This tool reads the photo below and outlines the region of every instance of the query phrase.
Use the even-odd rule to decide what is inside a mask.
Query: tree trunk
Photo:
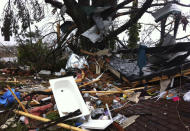
[[[78,4],[75,0],[63,0],[64,3],[67,8],[67,14],[72,18],[78,29],[77,36],[81,35],[84,32],[94,25],[95,25],[95,22],[91,22],[93,21],[91,17],[92,16],[87,16],[87,15],[83,9],[80,7],[88,6],[90,5],[89,0],[78,0]],[[107,45],[107,41],[114,38],[119,34],[126,30],[127,29],[135,23],[137,23],[137,22],[149,7],[150,7],[153,0],[146,0],[146,1],[142,7],[142,8],[138,10],[132,19],[131,19],[123,25],[116,30],[111,31],[109,35],[105,37],[102,43],[103,44],[102,47],[106,47]],[[101,13],[101,17],[102,17],[105,19],[109,16],[114,14],[117,10],[135,0],[126,0],[117,5],[117,0],[92,0],[92,6],[94,7],[111,6],[111,8]],[[79,46],[83,49],[88,50],[96,46],[97,43],[90,43],[92,42],[88,39],[82,36],[80,36],[79,44],[82,46]],[[45,0],[49,3],[53,2],[55,0]],[[60,4],[57,4],[59,7],[60,8]]]

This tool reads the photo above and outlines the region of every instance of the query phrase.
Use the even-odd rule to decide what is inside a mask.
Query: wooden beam
[[[180,73],[175,74],[177,75],[169,76],[165,75],[159,76],[157,76],[153,78],[150,80],[144,80],[146,79],[143,80],[132,82],[133,85],[136,86],[140,84],[144,84],[158,81],[163,80],[169,79],[171,77],[175,77],[173,78],[183,76],[190,75],[190,69],[188,69],[183,71]]]
[[[132,92],[138,90],[144,89],[146,87],[141,87],[137,88],[131,89],[119,91],[82,91],[82,93],[93,93],[91,94],[98,93],[107,93],[105,94],[109,93],[113,94],[116,93],[127,93]]]

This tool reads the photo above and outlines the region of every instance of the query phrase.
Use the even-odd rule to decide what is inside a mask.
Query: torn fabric
[[[145,65],[146,67],[147,62],[146,55],[146,49],[147,47],[143,45],[140,45],[139,49],[138,56],[137,64],[140,70],[140,76],[142,73],[142,69]]]

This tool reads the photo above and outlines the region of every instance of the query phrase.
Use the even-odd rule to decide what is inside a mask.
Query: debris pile
[[[185,129],[189,129],[190,123],[189,111],[184,109],[190,109],[190,82],[189,78],[190,70],[190,60],[188,59],[190,46],[190,42],[176,43],[175,40],[177,30],[174,30],[174,37],[168,35],[165,39],[162,47],[147,47],[141,44],[138,49],[129,49],[119,50],[115,52],[107,50],[100,50],[94,53],[80,49],[82,56],[73,53],[68,60],[66,67],[62,67],[59,72],[54,72],[44,69],[38,72],[32,70],[27,66],[12,68],[8,68],[0,69],[0,82],[1,87],[0,94],[0,113],[1,117],[0,126],[1,130],[22,128],[24,130],[61,130],[62,128],[75,131],[96,130],[117,131],[130,130],[151,130],[155,129],[160,130],[175,130],[176,124],[180,127],[176,130]],[[95,25],[81,35],[89,38],[94,44],[98,41],[102,41],[103,37],[109,32],[110,20],[103,21],[100,14],[101,12],[111,7],[94,8],[92,17]],[[181,18],[181,14],[176,5],[167,5],[154,14],[157,22],[166,17],[170,14],[174,14]],[[74,24],[68,21],[60,27],[64,30]],[[126,56],[131,53],[137,54],[137,58],[130,59]],[[63,6],[61,10],[63,15],[67,8]],[[122,54],[123,57],[118,57],[118,54]],[[178,22],[175,27],[178,28]],[[98,30],[99,34],[96,33]]]
[[[143,69],[144,74],[141,74],[138,66],[137,61],[109,56],[102,54],[98,58],[95,52],[94,55],[89,55],[90,54],[94,54],[89,52],[83,50],[82,52],[88,54],[88,58],[86,59],[75,54],[72,54],[68,60],[66,68],[55,73],[48,70],[42,70],[36,74],[32,73],[29,68],[1,69],[1,80],[2,86],[0,103],[2,108],[0,114],[4,114],[6,111],[16,115],[7,116],[6,120],[2,121],[1,129],[16,128],[20,126],[25,126],[26,129],[32,130],[36,129],[45,130],[57,130],[63,128],[71,130],[89,130],[93,129],[100,130],[109,130],[113,129],[118,130],[126,130],[135,124],[137,120],[143,117],[149,117],[152,119],[154,112],[143,112],[127,111],[142,102],[154,101],[156,105],[159,101],[167,101],[171,103],[178,103],[181,101],[188,103],[190,98],[188,88],[189,79],[188,76],[188,66],[179,72],[174,72],[174,74],[167,76],[167,69],[163,69],[159,69],[163,72],[166,70],[164,76],[160,75],[155,75],[155,71],[149,72],[145,70],[146,66]],[[155,78],[149,79],[144,79],[151,77],[153,72]],[[184,65],[188,65],[188,60],[184,60]],[[23,74],[24,71],[29,73]],[[170,69],[171,67],[166,67]]]

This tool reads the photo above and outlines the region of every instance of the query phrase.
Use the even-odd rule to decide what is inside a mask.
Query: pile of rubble
[[[92,53],[85,51],[80,51],[90,56],[86,59],[75,54],[72,54],[68,60],[66,68],[54,73],[47,70],[41,70],[39,73],[35,74],[31,71],[29,67],[20,67],[12,69],[2,69],[0,70],[2,74],[0,78],[2,87],[0,100],[1,108],[0,115],[7,114],[1,121],[1,129],[17,128],[21,126],[27,130],[61,130],[62,128],[66,129],[79,131],[86,130],[138,130],[138,125],[140,119],[146,121],[143,126],[141,122],[142,129],[151,130],[150,121],[156,122],[160,119],[157,114],[161,113],[165,119],[172,117],[172,111],[168,111],[160,112],[152,110],[149,111],[145,108],[152,109],[159,108],[160,111],[163,107],[157,105],[161,100],[163,105],[169,102],[168,106],[173,103],[177,104],[176,106],[181,102],[186,103],[186,109],[189,105],[190,98],[189,85],[188,69],[185,69],[168,76],[165,74],[154,76],[156,78],[148,79],[144,79],[153,74],[147,72],[143,69],[145,73],[141,74],[136,62],[119,58],[110,58],[109,52],[104,50],[98,53]],[[178,123],[182,121],[183,116],[185,120],[185,126],[180,125],[181,129],[185,129],[189,128],[190,124],[187,117],[183,114],[189,114],[190,112],[184,111],[180,112],[178,108],[176,108],[179,118],[175,118]],[[163,129],[167,130],[173,127],[170,123],[170,128],[157,122],[154,128],[159,130]],[[155,103],[149,105],[145,103]],[[133,72],[129,69],[134,68]],[[132,78],[128,75],[131,74]]]

